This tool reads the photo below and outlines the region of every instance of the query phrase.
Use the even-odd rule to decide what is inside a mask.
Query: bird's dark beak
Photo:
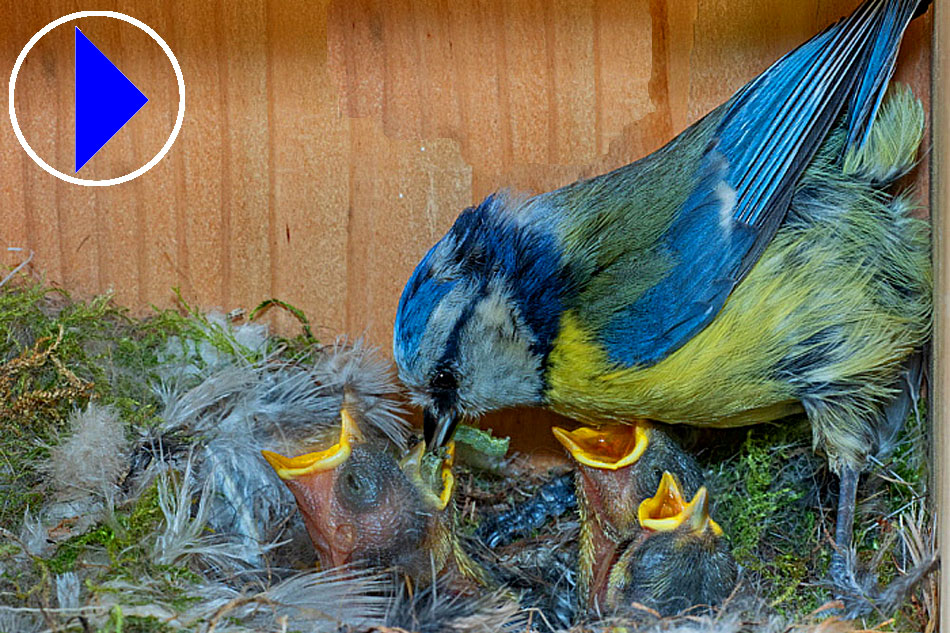
[[[428,408],[424,410],[424,433],[425,443],[429,450],[434,450],[447,444],[451,439],[460,420],[460,416],[453,413],[446,415],[440,415]]]

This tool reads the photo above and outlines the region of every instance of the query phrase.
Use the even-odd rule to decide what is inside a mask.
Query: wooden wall
[[[112,0],[87,8],[119,10],[150,24],[169,44],[181,61],[187,88],[187,113],[179,139],[163,162],[135,181],[107,189],[79,187],[55,180],[26,157],[6,121],[0,129],[0,264],[13,265],[31,250],[33,272],[82,295],[113,291],[117,301],[143,312],[151,305],[172,306],[177,285],[187,300],[204,308],[250,308],[268,297],[279,297],[305,310],[323,340],[341,333],[362,335],[388,351],[394,312],[401,288],[417,261],[449,226],[458,212],[499,187],[541,191],[627,163],[660,146],[786,52],[856,6],[859,0],[224,0],[214,2]],[[94,18],[57,28],[30,53],[17,81],[16,108],[26,138],[49,163],[71,174],[73,139],[73,24],[78,25],[152,100],[78,175],[102,179],[133,171],[159,150],[172,126],[178,96],[169,62],[146,35],[110,19]],[[63,0],[0,0],[0,94],[7,95],[7,71],[28,39],[45,24],[86,4]],[[929,100],[930,15],[910,27],[897,75]],[[295,322],[279,314],[278,326],[289,330]],[[926,168],[917,183],[926,192]]]
[[[172,286],[180,286],[189,302],[228,310],[276,295],[306,310],[322,335],[367,333],[370,340],[388,349],[397,297],[415,262],[448,227],[459,210],[500,187],[543,190],[626,163],[659,146],[782,54],[858,4],[856,0],[583,0],[566,1],[276,0],[102,2],[94,8],[125,12],[156,28],[177,54],[187,83],[187,113],[182,133],[168,156],[148,174],[130,183],[106,189],[84,188],[54,180],[25,156],[6,121],[0,127],[0,246],[34,250],[33,269],[71,290],[86,294],[113,290],[118,301],[136,308],[173,303]],[[152,100],[79,175],[100,179],[132,171],[156,153],[171,129],[177,95],[169,63],[146,35],[113,20],[98,17],[76,23]],[[72,24],[55,29],[29,55],[17,83],[17,112],[28,139],[46,160],[72,174]],[[0,6],[0,69],[8,69],[30,36],[51,20],[78,9],[77,2],[2,0]],[[930,17],[913,25],[898,74],[927,99]],[[7,95],[7,72],[1,72],[0,94]],[[19,253],[4,253],[6,265],[18,261]]]
[[[933,108],[933,169],[936,177],[932,179],[933,239],[935,271],[935,323],[931,385],[933,396],[930,400],[930,415],[933,440],[931,449],[934,501],[937,517],[936,543],[946,559],[946,544],[950,543],[950,372],[946,360],[950,355],[950,323],[947,318],[950,304],[950,237],[948,233],[950,213],[950,138],[950,107]],[[934,25],[933,96],[935,103],[950,104],[950,9],[945,1],[934,7]],[[941,599],[940,619],[937,630],[950,631],[950,610],[946,596],[950,595],[950,574],[940,571],[938,593]]]

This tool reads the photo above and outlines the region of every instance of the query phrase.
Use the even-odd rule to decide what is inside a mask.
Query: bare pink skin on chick
[[[294,495],[323,568],[351,563],[364,563],[387,566],[409,566],[425,540],[430,516],[424,509],[421,499],[395,461],[387,452],[358,444],[343,463],[330,470],[305,474],[284,481]]]
[[[356,534],[353,523],[336,512],[333,491],[336,478],[335,471],[330,471],[305,475],[293,480],[286,480],[285,483],[293,494],[299,509],[302,514],[307,531],[320,559],[321,567],[339,566],[350,562],[356,546]]]

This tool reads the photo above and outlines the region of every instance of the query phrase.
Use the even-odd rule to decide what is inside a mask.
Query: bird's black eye
[[[434,376],[431,382],[432,389],[437,392],[449,392],[455,390],[457,383],[455,376],[451,371],[445,370],[438,370]]]
[[[357,476],[353,472],[348,472],[345,477],[344,481],[349,491],[355,496],[359,496],[362,492],[362,485]]]

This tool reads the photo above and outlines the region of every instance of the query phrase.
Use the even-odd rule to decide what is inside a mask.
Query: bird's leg
[[[841,592],[847,588],[857,587],[854,571],[850,562],[854,558],[850,556],[858,480],[860,475],[855,468],[844,464],[839,475],[839,492],[835,538],[835,546],[830,565],[830,575],[837,592]]]
[[[856,567],[856,560],[852,548],[852,539],[859,472],[846,464],[841,470],[835,541],[835,546],[830,565],[830,576],[836,598],[842,601],[846,618],[853,619],[867,615],[875,611],[888,615],[898,608],[921,579],[937,566],[936,556],[930,557],[885,587],[878,586],[872,576],[859,577]]]
[[[539,487],[533,496],[525,502],[516,505],[510,509],[484,518],[479,525],[475,533],[476,537],[490,548],[502,547],[516,540],[527,537],[551,519],[558,518],[567,512],[578,509],[575,488],[575,477],[573,471],[558,476]]]

